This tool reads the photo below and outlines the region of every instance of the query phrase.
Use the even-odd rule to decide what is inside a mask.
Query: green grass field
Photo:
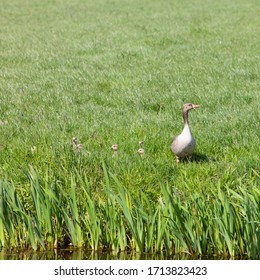
[[[169,254],[180,252],[196,254],[243,256],[258,258],[260,253],[259,126],[259,40],[259,17],[260,3],[256,0],[158,1],[92,0],[39,1],[0,0],[0,130],[0,247],[49,248],[71,244],[76,247],[85,246],[92,249],[133,250],[144,252],[156,252],[165,251]],[[182,162],[177,166],[170,150],[171,137],[181,132],[183,125],[181,110],[183,104],[189,102],[200,104],[200,108],[189,113],[190,126],[197,143],[193,162]],[[84,147],[79,153],[71,150],[71,139],[76,136]],[[145,155],[142,159],[136,152],[140,140],[144,141]],[[116,142],[119,146],[118,158],[113,158],[111,147]]]

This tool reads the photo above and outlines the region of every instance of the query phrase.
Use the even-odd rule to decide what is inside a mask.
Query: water
[[[81,249],[64,249],[43,251],[37,252],[30,250],[18,250],[15,249],[11,250],[0,250],[0,260],[223,260],[232,259],[222,256],[192,256],[188,254],[179,254],[175,255],[167,256],[163,253],[157,254],[141,254],[133,252],[122,252],[118,253],[108,252],[101,251],[97,252]],[[241,258],[231,258],[234,259],[243,259]]]

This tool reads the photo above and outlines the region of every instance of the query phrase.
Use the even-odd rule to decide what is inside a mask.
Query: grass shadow
[[[192,157],[192,162],[199,162],[197,163],[209,162],[216,161],[216,159],[209,156],[205,154],[198,153],[194,153]]]

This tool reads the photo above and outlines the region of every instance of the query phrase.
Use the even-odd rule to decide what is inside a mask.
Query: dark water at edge
[[[52,250],[36,252],[31,250],[18,250],[14,249],[12,250],[0,250],[0,260],[228,260],[249,259],[247,258],[229,258],[221,256],[194,256],[187,254],[178,254],[170,256],[163,254],[165,253],[157,254],[142,254],[134,252],[122,252],[118,253],[108,252],[96,252],[80,249],[68,249]]]

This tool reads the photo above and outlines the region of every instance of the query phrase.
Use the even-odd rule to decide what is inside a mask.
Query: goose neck
[[[188,111],[183,111],[183,115],[184,125],[188,125]]]

